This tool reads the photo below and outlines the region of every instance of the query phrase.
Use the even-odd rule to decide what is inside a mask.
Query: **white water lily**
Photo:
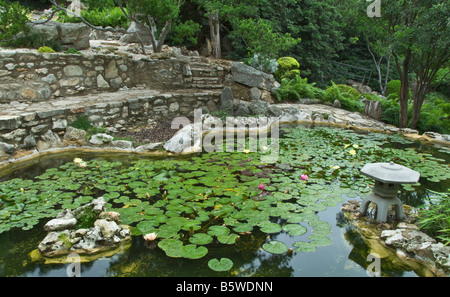
[[[156,233],[150,233],[143,236],[144,240],[148,241],[152,241],[156,239],[157,235]]]
[[[74,158],[73,162],[78,165],[82,163],[84,161],[80,158]]]

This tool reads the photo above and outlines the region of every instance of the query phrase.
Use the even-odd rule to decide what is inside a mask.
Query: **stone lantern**
[[[372,193],[364,198],[360,206],[360,213],[364,216],[367,212],[368,205],[372,202],[377,205],[377,222],[381,223],[386,222],[388,211],[390,206],[394,206],[395,217],[398,221],[404,218],[402,201],[397,196],[397,194],[401,184],[412,184],[417,183],[420,177],[420,173],[403,166],[391,162],[389,163],[374,163],[365,165],[361,171],[365,175],[375,180],[375,185]]]

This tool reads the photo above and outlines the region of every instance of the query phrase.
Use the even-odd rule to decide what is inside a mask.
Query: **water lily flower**
[[[308,176],[306,175],[302,175],[300,176],[301,180],[307,180],[308,178]]]
[[[80,164],[79,162],[79,167],[83,168],[87,167],[87,163],[85,162],[81,162]]]
[[[359,148],[359,145],[355,144],[352,146],[355,148]]]
[[[73,162],[78,165],[79,164],[83,162],[84,161],[80,158],[74,158]]]
[[[262,146],[261,149],[263,151],[267,151],[268,149],[268,147],[266,146]]]
[[[248,154],[249,152],[250,154],[250,150],[248,149],[244,149],[244,153]]]
[[[338,169],[341,167],[337,165],[334,166],[331,166],[332,169]]]
[[[149,233],[151,234],[147,234],[144,236],[144,240],[148,241],[152,241],[156,239],[157,235],[156,233]]]
[[[356,155],[356,151],[352,149],[353,150],[351,150],[348,152],[352,155]]]
[[[265,188],[265,187],[262,182],[259,186],[259,189],[264,190]]]

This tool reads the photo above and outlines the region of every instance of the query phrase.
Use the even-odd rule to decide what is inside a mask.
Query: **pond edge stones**
[[[131,233],[128,226],[120,225],[120,214],[115,212],[106,212],[106,202],[102,196],[85,205],[79,207],[73,210],[67,209],[60,212],[56,217],[45,224],[44,229],[49,232],[45,238],[38,244],[38,251],[42,256],[52,258],[67,255],[73,253],[81,255],[91,255],[114,249],[131,239]],[[87,218],[94,221],[93,226],[89,228],[75,228],[78,222]]]

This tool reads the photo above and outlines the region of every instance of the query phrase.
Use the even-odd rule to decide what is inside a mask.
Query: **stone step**
[[[217,77],[199,77],[193,76],[192,79],[194,82],[199,83],[217,83],[219,82],[219,78]]]
[[[220,84],[213,84],[203,83],[205,84],[198,83],[194,83],[190,85],[191,88],[206,89],[223,89],[224,87],[224,85]]]

